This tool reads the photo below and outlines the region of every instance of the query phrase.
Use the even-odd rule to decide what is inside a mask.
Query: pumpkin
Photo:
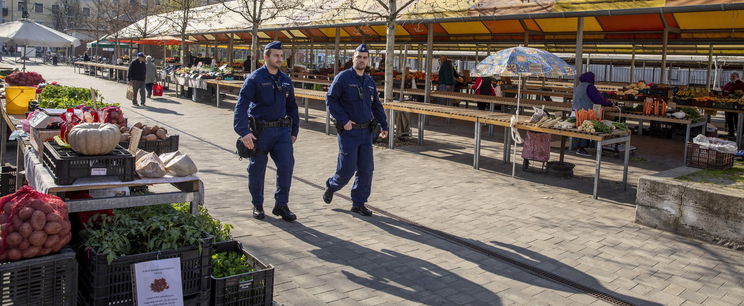
[[[77,152],[84,155],[103,155],[111,153],[116,147],[121,139],[121,133],[119,129],[116,125],[107,123],[84,123],[74,126],[68,134],[67,139],[73,151]]]

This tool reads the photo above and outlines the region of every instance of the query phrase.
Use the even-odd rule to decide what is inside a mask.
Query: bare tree
[[[222,3],[225,9],[238,15],[248,22],[251,29],[251,50],[252,56],[251,67],[251,71],[256,70],[256,59],[260,57],[258,50],[258,36],[259,28],[264,22],[281,17],[291,18],[293,11],[302,9],[304,5],[304,1],[298,0],[223,0]]]
[[[186,38],[190,23],[198,21],[200,17],[198,13],[194,10],[202,3],[198,0],[165,0],[167,1],[164,5],[160,7],[161,15],[168,22],[170,27],[176,32],[177,32],[181,40],[180,60],[182,65],[186,65],[185,58],[187,47]]]
[[[56,30],[63,31],[70,29],[78,28],[84,21],[79,0],[57,0],[57,1],[52,8],[53,26]]]

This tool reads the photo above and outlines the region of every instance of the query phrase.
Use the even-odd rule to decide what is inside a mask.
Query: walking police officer
[[[323,195],[324,202],[330,205],[334,193],[344,187],[356,172],[356,176],[351,192],[351,196],[353,204],[351,211],[364,216],[371,216],[372,212],[364,206],[371,192],[373,165],[372,140],[373,130],[378,122],[382,128],[381,137],[386,139],[388,132],[388,126],[384,110],[379,98],[374,81],[365,71],[369,61],[369,50],[365,44],[361,44],[355,49],[352,68],[340,72],[334,79],[327,94],[327,105],[331,114],[336,121],[336,127],[338,131],[339,153],[336,173],[326,181],[326,189]]]
[[[240,136],[247,149],[256,149],[256,155],[251,158],[248,168],[249,189],[252,199],[254,218],[261,219],[265,217],[263,206],[264,179],[269,154],[275,163],[277,170],[275,200],[275,205],[272,213],[289,222],[295,221],[296,215],[288,209],[288,198],[294,165],[293,146],[299,132],[299,116],[292,83],[289,77],[280,70],[283,59],[283,52],[281,42],[275,41],[266,45],[264,52],[265,65],[251,73],[244,83],[240,93],[234,116],[234,129]]]

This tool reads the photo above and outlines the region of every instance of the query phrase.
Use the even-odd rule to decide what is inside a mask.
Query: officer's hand
[[[380,138],[384,139],[388,137],[388,131],[381,131],[380,136]]]
[[[344,125],[344,130],[348,130],[346,131],[352,130],[352,124],[354,124],[356,123],[350,120]]]
[[[291,139],[292,144],[294,144],[296,142],[297,138],[297,136],[292,136]]]
[[[254,147],[254,142],[252,141],[256,140],[256,137],[251,133],[248,134],[242,137],[243,144],[249,149],[253,149]]]

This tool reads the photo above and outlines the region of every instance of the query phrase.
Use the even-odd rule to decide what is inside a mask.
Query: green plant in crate
[[[223,252],[221,253],[212,254],[212,267],[213,269],[212,276],[216,278],[221,278],[256,271],[247,260],[246,255],[236,252]],[[252,279],[252,276],[245,276],[240,278],[240,281],[244,281]]]
[[[85,229],[81,234],[82,247],[91,248],[97,252],[106,255],[109,264],[117,257],[134,254],[174,249],[191,245],[198,245],[201,240],[215,231],[214,223],[206,223],[203,215],[192,215],[188,209],[183,209],[181,203],[141,207],[114,210],[113,216],[103,215],[97,215],[88,222]],[[222,225],[218,234],[229,236],[229,230]]]
[[[80,105],[85,105],[93,107],[93,102],[91,101],[92,95],[91,89],[66,86],[45,86],[38,99],[40,108],[71,108]],[[112,105],[118,106],[118,104],[108,104],[101,101],[96,101],[98,107],[101,108],[105,106]],[[99,91],[95,90],[97,96],[101,98]]]
[[[233,227],[231,224],[222,223],[218,219],[214,218],[210,215],[205,207],[199,205],[196,217],[196,221],[201,229],[214,236],[214,242],[225,241],[231,239],[231,231]],[[174,203],[172,208],[182,213],[190,214],[190,205],[187,201],[182,203]]]

